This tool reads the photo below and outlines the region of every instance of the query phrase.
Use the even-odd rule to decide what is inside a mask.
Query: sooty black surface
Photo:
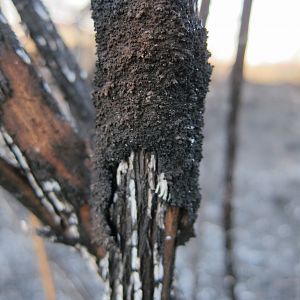
[[[188,1],[178,0],[172,1],[136,0],[122,1],[92,0],[93,17],[95,22],[97,49],[97,69],[95,81],[94,103],[97,109],[96,146],[96,160],[97,176],[95,182],[93,202],[97,208],[106,209],[111,198],[112,188],[112,177],[120,161],[128,157],[133,150],[144,149],[155,153],[158,158],[159,171],[164,173],[169,183],[172,197],[170,204],[185,208],[193,220],[200,201],[200,196],[198,183],[199,163],[201,159],[204,101],[210,80],[211,68],[207,61],[209,54],[206,49],[206,32],[189,8]]]

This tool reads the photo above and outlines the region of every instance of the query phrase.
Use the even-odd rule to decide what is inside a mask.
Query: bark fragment
[[[163,191],[156,193],[160,178],[157,172],[157,161],[155,155],[141,151],[136,153],[132,153],[128,159],[121,162],[118,167],[116,174],[116,185],[112,203],[108,211],[110,222],[111,233],[114,240],[114,245],[103,262],[101,262],[102,274],[106,280],[106,299],[169,299],[172,281],[178,228],[178,223],[180,219],[181,209],[177,207],[170,207],[161,196]]]
[[[0,102],[4,102],[10,95],[11,97],[11,89],[9,83],[6,78],[4,74],[3,74],[0,69]]]

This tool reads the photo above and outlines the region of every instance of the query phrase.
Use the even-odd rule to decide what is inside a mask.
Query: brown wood
[[[237,280],[237,275],[235,271],[233,249],[234,251],[234,242],[232,234],[234,219],[233,199],[234,191],[234,172],[236,161],[236,157],[238,142],[238,121],[240,112],[242,85],[243,87],[243,72],[245,55],[247,43],[252,0],[244,0],[243,13],[242,11],[241,23],[236,60],[232,70],[231,81],[229,112],[227,119],[226,145],[225,162],[225,176],[224,181],[225,187],[223,199],[223,222],[225,234],[225,273],[228,292],[232,300],[238,299],[234,291]]]
[[[79,137],[70,125],[63,117],[59,110],[55,100],[47,89],[45,84],[38,74],[28,55],[19,43],[1,14],[0,25],[0,79],[1,83],[0,120],[0,133],[3,137],[11,153],[16,159],[18,167],[13,167],[1,158],[0,165],[0,185],[13,194],[20,202],[37,216],[43,223],[51,228],[50,234],[55,236],[56,241],[72,245],[76,243],[87,248],[91,254],[103,256],[105,252],[93,243],[90,208],[87,202],[90,195],[89,191],[91,171],[90,151],[90,141]],[[49,186],[54,184],[58,190],[49,190]],[[78,224],[73,224],[74,218],[78,220]],[[54,198],[59,202],[57,205]]]
[[[77,128],[81,136],[88,138],[94,133],[94,108],[90,97],[91,90],[84,76],[84,73],[76,61],[72,53],[65,44],[58,32],[44,4],[39,0],[12,0],[19,14],[38,50],[55,81],[65,97],[65,99],[69,104],[72,113],[77,124]]]
[[[89,155],[86,143],[77,136],[67,121],[65,121],[57,108],[55,101],[47,91],[42,81],[39,77],[31,63],[29,57],[18,43],[7,24],[0,23],[0,34],[3,39],[0,46],[0,70],[4,73],[12,91],[11,96],[1,103],[0,109],[1,111],[0,122],[5,129],[13,139],[29,162],[33,173],[40,182],[53,178],[59,182],[64,194],[72,203],[76,208],[81,203],[87,201],[89,194]]]

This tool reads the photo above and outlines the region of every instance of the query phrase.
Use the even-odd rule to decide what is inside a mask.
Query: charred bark
[[[171,207],[165,202],[168,195],[168,188],[166,180],[157,173],[158,163],[154,154],[150,154],[144,151],[130,154],[129,159],[121,162],[117,168],[115,187],[113,195],[113,202],[109,208],[110,223],[113,230],[112,234],[115,244],[107,255],[106,260],[100,263],[103,268],[108,268],[109,272],[105,272],[107,283],[107,299],[168,299],[170,294],[175,254],[177,234],[179,227],[179,221],[183,210],[177,207]]]
[[[247,43],[252,0],[244,0],[243,13],[242,11],[241,23],[236,60],[232,70],[231,79],[231,85],[229,109],[229,113],[227,119],[227,141],[225,157],[225,174],[224,183],[225,185],[223,203],[223,220],[225,235],[225,273],[228,292],[232,300],[236,300],[235,288],[237,276],[234,264],[234,256],[233,252],[234,248],[234,242],[232,234],[234,219],[233,199],[234,193],[234,173],[236,161],[236,156],[238,144],[238,120],[240,112],[242,85],[243,87],[243,72],[245,55]]]
[[[95,213],[95,238],[109,249],[106,259],[102,263],[103,276],[107,279],[107,295],[109,299],[169,299],[171,287],[176,246],[179,242],[180,232],[187,240],[199,206],[200,198],[198,183],[199,165],[201,154],[204,99],[207,92],[211,70],[207,60],[209,55],[206,49],[206,31],[198,22],[195,9],[195,1],[149,1],[137,0],[123,1],[93,0],[92,6],[95,23],[98,61],[95,82],[94,102],[97,110],[96,145],[95,164],[97,168],[93,186],[94,190],[92,202]]]
[[[90,195],[89,189],[90,181],[90,151],[86,141],[78,136],[67,121],[63,117],[58,108],[55,101],[43,80],[37,72],[29,56],[21,46],[9,27],[5,18],[0,11],[0,89],[1,93],[0,112],[0,133],[16,163],[14,167],[2,160],[0,162],[0,184],[14,195],[26,207],[30,210],[46,225],[50,227],[50,234],[58,241],[74,245],[78,243],[88,248],[90,252],[96,254],[98,249],[92,241],[91,232],[89,206],[87,202]]]
[[[90,92],[90,88],[85,79],[86,75],[80,68],[71,52],[67,47],[57,31],[55,25],[52,21],[48,12],[41,0],[12,0],[19,13],[22,20],[41,55],[59,87],[64,95],[66,100],[69,104],[72,113],[77,123],[77,129],[82,137],[90,137],[94,132],[94,110],[91,99]]]

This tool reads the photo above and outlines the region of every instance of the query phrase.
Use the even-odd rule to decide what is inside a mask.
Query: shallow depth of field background
[[[242,107],[239,128],[239,147],[236,173],[235,216],[234,236],[235,240],[235,257],[238,276],[237,291],[240,300],[300,300],[300,117],[300,41],[298,37],[300,2],[296,0],[254,0],[251,19],[245,71],[246,82],[244,86]],[[221,212],[225,127],[229,89],[228,80],[236,49],[242,0],[212,0],[207,26],[209,33],[209,48],[212,54],[211,62],[215,67],[212,81],[206,103],[204,157],[201,167],[201,183],[203,199],[196,228],[197,237],[178,250],[176,274],[177,293],[184,299],[217,300],[227,299],[224,294],[223,259],[224,251]],[[10,195],[0,188],[0,300],[38,300],[45,299],[34,247],[30,216]],[[46,242],[47,252],[58,300],[101,299],[103,288],[94,270],[78,253],[72,252],[67,247]],[[92,81],[95,58],[94,32],[87,0],[44,0],[66,42],[73,50],[79,62]],[[42,63],[36,55],[35,48],[28,38],[8,0],[1,0],[2,8],[28,51],[35,57],[43,72]]]

